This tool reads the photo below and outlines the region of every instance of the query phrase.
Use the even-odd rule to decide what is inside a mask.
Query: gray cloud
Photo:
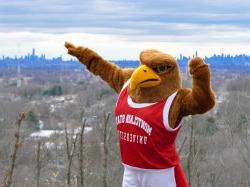
[[[145,37],[152,35],[160,36],[164,35],[170,36],[179,36],[177,37],[200,35],[200,37],[204,36],[209,32],[222,32],[224,28],[227,31],[239,31],[250,28],[250,2],[246,0],[236,1],[238,0],[222,0],[218,1],[212,0],[205,0],[201,1],[195,0],[178,0],[172,1],[160,0],[156,1],[152,0],[145,1],[141,0],[129,0],[125,1],[119,0],[92,0],[88,1],[84,0],[74,0],[70,1],[62,0],[14,0],[8,1],[0,0],[0,26],[2,31],[9,31],[24,30],[46,32],[70,32],[74,31],[83,32],[101,33],[127,35],[136,34]]]

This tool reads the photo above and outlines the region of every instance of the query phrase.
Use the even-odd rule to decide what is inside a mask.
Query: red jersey
[[[134,167],[144,169],[163,169],[173,167],[179,164],[179,159],[176,151],[175,140],[178,132],[181,126],[181,122],[177,124],[173,130],[169,125],[168,120],[170,107],[175,97],[176,92],[166,99],[156,103],[134,103],[128,94],[128,88],[129,80],[125,85],[120,94],[117,101],[115,111],[118,134],[120,146],[121,159],[124,164]]]

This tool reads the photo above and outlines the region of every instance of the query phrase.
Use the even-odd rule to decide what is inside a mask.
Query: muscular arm
[[[107,82],[111,88],[112,88],[118,93],[119,93],[123,85],[130,77],[133,71],[133,69],[124,69],[120,68],[116,65],[109,62],[105,60],[95,52],[90,49],[83,47],[76,47],[72,44],[71,44],[67,42],[66,41],[65,46],[68,50],[68,53],[73,56],[77,57],[80,62],[85,65],[87,69],[95,75],[96,75],[100,76],[103,80]]]
[[[180,116],[184,116],[204,113],[211,109],[215,104],[215,95],[211,87],[210,82],[210,71],[208,65],[204,63],[204,61],[200,58],[197,57],[192,59],[189,63],[189,69],[190,73],[192,76],[192,89],[184,89],[180,90]]]

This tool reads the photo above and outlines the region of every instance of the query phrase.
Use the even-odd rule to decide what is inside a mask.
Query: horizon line
[[[4,58],[8,58],[13,59],[18,58],[22,58],[35,55],[37,57],[44,57],[44,58],[49,60],[50,59],[58,58],[62,58],[63,61],[75,61],[79,60],[75,57],[64,58],[62,54],[61,54],[57,56],[53,56],[49,57],[44,53],[36,53],[36,48],[32,48],[31,50],[32,51],[22,55],[15,55],[15,54],[8,56],[10,55],[1,55],[0,53],[0,60],[4,60]],[[250,57],[250,52],[249,54],[245,53],[234,54],[226,53],[214,53],[211,55],[203,55],[199,56],[198,54],[198,50],[197,49],[193,55],[184,55],[181,53],[180,52],[178,56],[171,55],[177,59],[187,58],[189,59],[194,57],[209,58],[216,56],[222,56],[226,57],[230,56],[231,57],[242,56],[246,56]],[[134,59],[125,58],[121,59],[108,59],[106,60],[113,61],[139,61],[139,57],[138,59]]]

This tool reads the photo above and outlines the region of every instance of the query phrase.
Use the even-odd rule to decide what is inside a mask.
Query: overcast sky
[[[207,55],[225,53],[235,54],[244,53],[250,54],[250,0],[172,0],[96,0],[7,0],[0,0],[0,55],[23,55],[30,51],[32,47],[35,47],[39,53],[44,53],[48,56],[62,56],[67,57],[66,51],[63,46],[64,41],[70,41],[78,45],[84,45],[94,49],[103,56],[108,59],[138,59],[139,52],[144,49],[155,48],[177,56],[181,53],[185,55],[193,55],[196,49],[201,56]]]

